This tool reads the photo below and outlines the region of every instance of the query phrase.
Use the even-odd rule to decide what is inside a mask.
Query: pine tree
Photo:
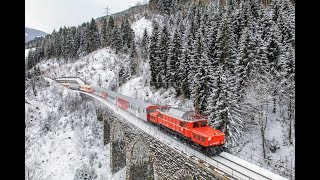
[[[96,50],[100,47],[100,37],[99,32],[95,21],[92,17],[92,19],[89,25],[87,33],[87,50],[89,53]]]
[[[186,29],[183,22],[181,21],[180,20],[179,28],[177,32],[178,33],[178,37],[180,37],[181,44],[178,55],[179,66],[178,69],[178,77],[180,84],[180,89],[181,95],[185,98],[189,98],[190,96],[189,81],[188,76],[190,69],[190,64],[187,52],[188,40],[187,41]]]
[[[106,44],[107,48],[109,45],[110,47],[112,43],[112,39],[114,31],[115,25],[114,26],[114,21],[112,16],[110,16],[108,21],[107,26],[106,33],[107,31],[106,36]]]
[[[67,56],[69,49],[67,47],[67,28],[65,26],[61,29],[60,34],[60,41],[61,53],[61,57],[65,59],[67,58]]]
[[[240,46],[239,55],[237,60],[237,64],[235,72],[237,77],[237,81],[238,81],[236,86],[237,90],[237,94],[240,96],[244,94],[244,91],[247,87],[253,77],[253,75],[257,73],[256,65],[255,52],[255,42],[253,38],[253,35],[251,30],[245,27],[241,37],[240,36],[239,48]]]
[[[51,35],[47,35],[49,36],[46,36],[46,39],[43,46],[44,50],[44,58],[47,59],[51,58],[53,54],[52,40],[52,36]]]
[[[121,66],[119,72],[118,76],[119,78],[119,86],[123,85],[130,77],[130,75],[127,68],[125,66]]]
[[[170,14],[170,12],[172,5],[172,0],[161,0],[160,2],[159,0],[159,5],[162,10],[162,12],[166,14]]]
[[[61,40],[60,36],[61,28],[60,29],[58,33],[57,31],[56,33],[54,29],[53,35],[53,39],[54,53],[54,57],[60,58],[61,56]]]
[[[115,29],[114,27],[112,31],[111,42],[110,47],[114,49],[116,54],[118,54],[121,49],[122,45],[121,37],[120,36],[119,29],[115,27]]]
[[[283,78],[281,82],[280,83],[280,87],[282,87],[281,97],[280,99],[284,107],[287,107],[287,111],[286,115],[284,115],[283,119],[287,121],[288,121],[288,139],[290,144],[294,143],[293,142],[293,134],[295,114],[295,56],[294,49],[292,46],[288,48],[288,55],[286,63],[283,66]]]
[[[164,25],[161,33],[161,37],[159,40],[159,45],[158,43],[159,51],[157,52],[159,55],[157,60],[159,63],[159,65],[155,67],[158,69],[159,74],[157,74],[157,82],[160,83],[161,87],[168,88],[168,71],[167,73],[168,67],[167,68],[168,59],[168,55],[169,37],[169,33],[167,27],[167,25]]]
[[[138,66],[138,62],[136,48],[134,41],[133,41],[131,46],[130,57],[130,70],[131,78],[132,76],[137,74]]]
[[[159,88],[159,84],[157,82],[157,74],[159,73],[157,68],[158,64],[158,56],[159,56],[158,52],[159,46],[158,48],[159,34],[159,26],[157,22],[153,21],[152,24],[153,29],[150,41],[149,54],[149,58],[150,70],[151,74],[150,85],[156,88]]]
[[[238,144],[240,138],[243,133],[243,122],[240,108],[236,101],[236,97],[233,91],[232,84],[232,76],[228,73],[221,73],[219,77],[218,75],[216,87],[217,86],[216,92],[214,93],[215,97],[210,97],[210,102],[215,102],[213,107],[209,116],[211,124],[224,132],[226,136],[226,143],[228,147],[234,146]],[[222,72],[223,70],[223,64],[220,64],[217,71]]]
[[[34,60],[35,56],[34,58],[34,52],[31,48],[28,53],[27,60],[27,70],[31,69],[35,64]]]
[[[76,53],[75,58],[77,55],[77,53],[80,47],[81,31],[82,33],[81,26],[78,26],[76,29],[75,35],[74,36],[74,40]]]
[[[135,37],[133,29],[131,28],[129,22],[127,18],[124,18],[126,19],[122,22],[120,30],[121,30],[121,36],[122,40],[121,38],[123,48],[125,51],[126,53],[127,49],[130,49],[133,41],[134,41],[134,35]]]
[[[205,115],[208,111],[208,102],[209,94],[211,93],[211,89],[212,83],[210,75],[210,65],[211,65],[208,58],[208,48],[206,40],[207,40],[205,22],[206,20],[203,15],[201,18],[200,27],[197,32],[196,37],[196,41],[194,41],[195,47],[192,59],[192,63],[194,67],[194,75],[195,73],[194,80],[193,89],[191,89],[191,96],[194,100],[195,109],[200,113]]]
[[[196,37],[196,32],[194,29],[194,23],[195,22],[191,21],[188,30],[187,40],[188,39],[186,54],[187,52],[187,56],[186,58],[188,59],[190,67],[188,76],[189,82],[190,96],[193,100],[195,96],[195,82],[194,78],[196,73],[197,66],[199,66],[198,64],[199,54],[201,46],[201,42],[199,42],[199,37]]]
[[[146,28],[145,27],[141,43],[140,50],[141,48],[142,57],[143,59],[147,59],[149,51],[148,53],[149,38],[149,36],[148,36]]]
[[[108,19],[104,18],[101,29],[101,36],[100,40],[101,44],[102,47],[106,47],[107,41],[107,20]]]
[[[181,93],[179,87],[181,85],[176,83],[179,82],[178,75],[178,70],[180,66],[179,61],[179,56],[181,59],[182,54],[181,49],[181,39],[180,34],[178,34],[177,27],[169,43],[168,56],[168,78],[169,86],[174,87],[176,90],[176,96],[179,96],[180,94]]]
[[[65,43],[67,43],[65,48],[68,49],[66,56],[68,58],[74,58],[76,55],[76,51],[77,51],[74,38],[71,31],[69,31],[66,38],[67,42]]]
[[[87,54],[88,54],[88,49],[87,51],[88,47],[87,37],[88,31],[87,24],[85,23],[82,24],[80,39],[79,46],[79,48],[77,52],[78,56],[81,57]]]

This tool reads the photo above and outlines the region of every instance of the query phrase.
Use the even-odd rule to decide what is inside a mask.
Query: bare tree
[[[249,116],[255,117],[255,119],[257,119],[260,129],[262,144],[263,153],[263,157],[266,158],[266,140],[265,133],[268,121],[268,116],[269,110],[268,106],[269,104],[273,99],[273,97],[271,96],[274,91],[271,80],[266,80],[268,81],[255,81],[251,83],[247,90],[243,106],[244,110],[247,114]]]

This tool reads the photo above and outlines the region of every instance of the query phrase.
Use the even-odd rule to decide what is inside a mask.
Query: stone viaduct
[[[98,108],[97,112],[98,120],[103,121],[104,125],[104,145],[110,144],[110,163],[111,171],[113,174],[126,167],[126,172],[125,177],[129,180],[151,180],[155,179],[160,180],[175,179],[192,180],[225,179],[229,179],[229,178],[220,174],[218,170],[211,166],[209,166],[191,156],[188,156],[170,147],[125,121],[127,120],[117,118],[114,114],[114,112],[106,107],[103,110]]]

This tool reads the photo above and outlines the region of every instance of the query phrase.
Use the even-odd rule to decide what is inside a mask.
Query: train
[[[149,103],[123,95],[107,89],[94,88],[90,85],[85,84],[75,78],[70,79],[66,78],[57,78],[56,81],[68,89],[86,92],[89,93],[94,94],[112,103],[142,120],[157,126],[191,145],[193,147],[207,155],[213,156],[219,154],[224,151],[225,137],[225,133],[208,125],[208,118],[200,114],[193,110],[189,110],[178,107],[174,107],[167,105],[157,105]]]

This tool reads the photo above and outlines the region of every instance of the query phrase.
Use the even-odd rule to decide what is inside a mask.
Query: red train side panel
[[[204,127],[194,128],[190,131],[192,132],[191,140],[205,147],[215,146],[222,145],[224,144],[224,140],[225,136],[223,132],[220,131],[215,129],[208,126]]]
[[[80,85],[80,90],[91,93],[94,93],[95,91],[93,87],[89,85]]]
[[[159,107],[157,106],[148,106],[146,109],[147,117],[147,121],[150,121],[154,123],[157,123],[158,119],[156,111]]]
[[[194,114],[190,111],[182,111],[174,108],[170,114],[168,110],[164,111],[159,109],[155,112],[151,114],[149,121],[160,124],[188,138],[192,141],[202,146],[207,147],[223,145],[225,136],[224,133],[209,126],[208,121],[206,117]],[[171,115],[175,111],[175,116]],[[180,118],[176,116],[182,116]]]
[[[105,99],[107,100],[108,94],[105,92],[101,92],[101,95],[100,96]]]
[[[127,111],[129,106],[129,102],[121,98],[117,97],[117,105],[121,108]]]

